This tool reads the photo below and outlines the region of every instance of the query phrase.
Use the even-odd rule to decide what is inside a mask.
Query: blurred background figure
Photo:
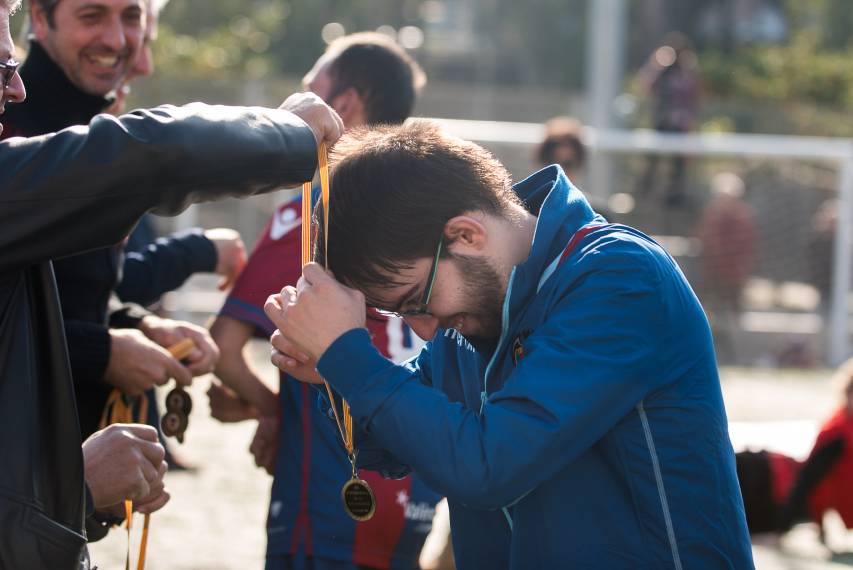
[[[572,182],[577,186],[581,186],[586,157],[586,148],[583,142],[583,124],[577,119],[566,116],[559,116],[549,119],[545,124],[545,139],[536,147],[535,159],[538,166],[542,167],[552,164],[559,164]]]
[[[702,214],[698,224],[697,236],[701,244],[700,261],[704,293],[702,299],[712,325],[718,357],[722,362],[736,362],[736,339],[743,289],[752,273],[757,258],[758,234],[754,211],[743,199],[745,188],[744,182],[737,174],[730,172],[720,172],[711,179],[711,197]]]
[[[853,529],[853,358],[839,367],[835,374],[834,383],[839,392],[839,403],[833,412],[823,420],[813,447],[806,461],[799,461],[780,453],[765,451],[741,452],[736,455],[738,472],[750,533],[773,532],[787,532],[795,523],[811,521],[820,526],[820,537],[824,540],[823,517],[830,509],[838,513],[847,529]]]
[[[827,321],[829,314],[833,267],[833,259],[839,204],[837,199],[828,199],[821,204],[811,219],[811,234],[808,244],[808,264],[810,281],[816,288],[820,296],[819,303],[820,313],[824,320],[824,326],[828,325]]]
[[[534,156],[535,168],[539,169],[552,164],[558,164],[576,187],[583,190],[585,169],[587,158],[587,149],[583,139],[584,126],[578,119],[567,116],[557,116],[548,120],[545,124],[545,135],[542,141],[535,147]],[[612,221],[612,213],[605,201],[598,194],[584,193],[597,213]]]
[[[700,86],[696,56],[686,35],[678,32],[671,32],[664,39],[664,43],[652,53],[647,62],[638,72],[637,79],[640,88],[650,99],[653,129],[667,133],[688,133],[696,127],[699,108]],[[668,180],[665,184],[665,194],[664,203],[669,206],[677,206],[684,202],[686,190],[686,173],[687,158],[682,155],[675,155],[670,159]],[[639,188],[641,193],[657,192],[657,171],[660,160],[657,155],[652,155],[648,160]]]

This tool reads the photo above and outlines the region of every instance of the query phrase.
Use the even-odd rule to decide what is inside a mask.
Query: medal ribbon
[[[349,405],[346,401],[342,399],[342,407],[343,421],[338,413],[334,395],[328,382],[323,380],[339,431],[353,468],[353,478],[358,474],[355,465],[355,453],[353,441],[353,428]],[[321,197],[323,208],[323,220],[324,242],[326,248],[325,265],[327,270],[329,262],[328,251],[329,204],[330,200],[328,159],[325,143],[321,143],[318,147],[318,164],[321,189]],[[312,186],[310,181],[303,184],[302,201],[302,263],[303,267],[312,260],[311,235],[312,203]]]
[[[145,395],[138,397],[129,397],[122,393],[119,389],[115,388],[111,392],[105,405],[99,424],[99,429],[103,429],[108,425],[115,423],[146,423],[148,407],[148,400]],[[174,358],[180,360],[186,357],[195,346],[193,340],[187,338],[171,346],[167,349]],[[145,514],[139,554],[137,565],[137,570],[144,570],[150,518],[150,514]],[[132,500],[127,499],[124,503],[125,509],[127,537],[126,570],[130,570],[130,551],[133,504]],[[137,419],[134,420],[133,410],[135,405],[137,409]]]
[[[117,387],[111,391],[103,412],[99,425],[99,429],[103,429],[108,425],[115,423],[145,423],[147,416],[148,401],[145,395],[133,398],[125,396]],[[125,516],[127,535],[127,545],[125,570],[130,570],[130,558],[131,532],[133,512],[133,501],[128,499],[124,501],[125,509]],[[137,570],[144,570],[150,514],[145,514],[140,549],[137,566]],[[137,418],[135,421],[133,412],[134,406],[138,409]]]

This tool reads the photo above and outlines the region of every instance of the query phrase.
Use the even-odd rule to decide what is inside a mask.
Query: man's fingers
[[[184,386],[189,386],[192,382],[192,372],[186,367],[182,365],[179,361],[172,357],[170,355],[164,359],[164,363],[168,375],[163,383],[165,384],[169,378],[174,378],[179,385]]]
[[[333,277],[320,265],[314,262],[311,262],[303,267],[303,272],[302,274],[308,285],[315,286],[321,283],[329,281],[334,281]]]
[[[263,449],[265,444],[262,437],[258,437],[257,432],[249,446],[249,451],[252,455],[254,459],[257,466],[261,466],[259,459],[261,453]]]
[[[281,294],[275,294],[268,297],[264,305],[264,312],[277,327],[279,327],[281,323],[282,309],[282,296],[284,292]]]
[[[158,434],[156,428],[148,425],[138,424],[114,424],[105,429],[120,429],[128,432],[140,439],[150,442],[158,442]]]
[[[273,347],[283,356],[287,358],[292,359],[299,363],[304,364],[308,363],[311,357],[301,350],[294,344],[285,338],[280,330],[276,330],[270,338],[270,341]]]
[[[196,330],[190,327],[186,327],[182,330],[188,338],[192,339],[195,346],[193,350],[187,357],[187,367],[193,375],[199,375],[211,372],[219,359],[220,353],[218,348],[215,344],[210,336],[204,331]]]
[[[286,99],[280,107],[293,113],[303,119],[311,128],[318,143],[325,142],[331,146],[343,133],[344,129],[343,123],[338,114],[313,93],[294,93]]]
[[[146,481],[148,482],[150,489],[154,488],[160,479],[158,471],[153,464],[146,460],[145,460],[140,463],[140,468],[143,475]]]
[[[266,470],[269,475],[274,475],[275,460],[276,454],[276,450],[274,446],[271,445],[266,448],[265,453],[262,454],[262,467]]]
[[[136,500],[146,497],[150,492],[150,486],[141,469],[137,473],[136,481],[127,499]]]
[[[165,448],[158,442],[138,441],[138,446],[143,455],[149,462],[151,466],[157,466],[159,469],[165,458]]]
[[[144,514],[149,514],[157,511],[166,505],[170,499],[170,495],[167,490],[164,489],[161,493],[156,496],[156,498],[138,507],[137,512]]]

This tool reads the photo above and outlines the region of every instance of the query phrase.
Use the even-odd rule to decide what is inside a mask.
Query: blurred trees
[[[408,26],[423,34],[424,43],[410,46],[433,80],[458,78],[502,84],[512,84],[522,81],[545,85],[581,87],[583,60],[582,56],[585,0],[543,0],[532,4],[498,0],[172,0],[162,12],[160,38],[155,46],[159,72],[181,76],[223,73],[246,73],[253,78],[273,74],[302,75],[326,47],[322,35],[331,23],[339,24],[347,33],[380,28],[393,34]]]
[[[584,87],[586,8],[590,0],[538,0],[532,3],[515,0],[171,0],[162,13],[159,40],[154,44],[158,84],[193,79],[203,83],[239,86],[246,80],[289,78],[300,78],[322,52],[327,40],[339,33],[379,29],[402,38],[407,30],[410,50],[426,69],[431,81],[551,89],[579,93]],[[853,11],[850,0],[627,0],[630,10],[626,45],[627,80],[667,32],[679,29],[695,40],[706,96],[702,120],[707,128],[753,132],[777,132],[853,136],[853,122],[848,119],[853,102]],[[734,32],[739,7],[761,5],[784,16],[785,36],[777,41],[749,41]],[[154,100],[179,100],[172,91]],[[644,124],[641,112],[626,122]],[[13,17],[13,30],[19,29],[22,16]],[[716,28],[707,26],[716,17]]]
[[[849,110],[853,105],[853,14],[848,0],[785,0],[784,7],[790,30],[789,40],[783,43],[769,44],[741,44],[731,54],[712,47],[700,53],[699,60],[707,92],[723,103],[737,101],[742,105],[762,106],[761,111],[755,113],[731,112],[731,127],[739,131],[768,131],[845,136],[853,136],[853,123],[849,119]]]

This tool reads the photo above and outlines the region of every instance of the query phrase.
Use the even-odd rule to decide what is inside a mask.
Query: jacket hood
[[[541,169],[512,187],[523,202],[528,211],[537,216],[537,221],[530,253],[525,261],[516,266],[511,290],[507,291],[510,296],[510,314],[518,308],[518,303],[534,294],[541,278],[546,269],[561,253],[575,232],[586,224],[594,221],[605,223],[604,218],[594,212],[588,201],[580,190],[573,185],[560,166],[555,164]]]

